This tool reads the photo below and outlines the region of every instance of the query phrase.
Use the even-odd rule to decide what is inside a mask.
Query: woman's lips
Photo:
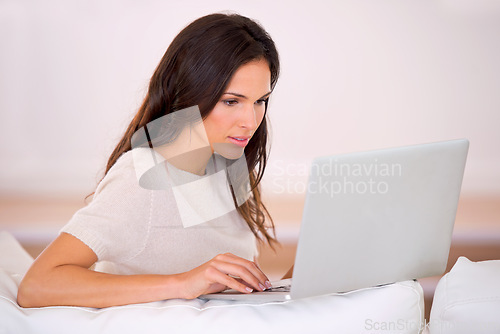
[[[248,144],[250,137],[228,137],[231,143],[232,143],[241,147],[245,147]]]

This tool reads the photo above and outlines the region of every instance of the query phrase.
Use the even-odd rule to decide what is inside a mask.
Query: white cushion
[[[100,309],[76,307],[20,308],[16,302],[17,287],[26,267],[26,253],[14,239],[3,234],[0,238],[0,327],[0,333],[115,333],[120,334],[145,332],[150,333],[217,333],[226,332],[249,333],[330,333],[353,334],[382,332],[390,334],[392,329],[399,334],[414,334],[419,333],[423,323],[423,292],[421,287],[416,281],[406,281],[385,286],[359,290],[343,294],[335,294],[280,303],[253,304],[246,302],[187,300],[178,299]],[[23,272],[16,272],[20,267]],[[8,253],[3,252],[8,248]]]
[[[0,231],[0,267],[13,273],[25,273],[31,265],[33,259],[26,251],[11,234],[4,231]]]
[[[431,312],[429,325],[431,334],[487,334],[500,333],[500,260],[473,262],[464,257],[460,257],[455,264],[451,271],[442,277],[436,288]]]

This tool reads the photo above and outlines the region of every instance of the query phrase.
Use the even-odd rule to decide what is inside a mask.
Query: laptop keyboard
[[[276,281],[271,283],[272,287],[269,289],[264,291],[275,292],[290,292],[291,286],[291,280],[289,279],[283,279],[285,280]]]
[[[290,292],[291,285],[287,285],[285,286],[280,286],[272,287],[269,289],[264,291],[269,292]]]

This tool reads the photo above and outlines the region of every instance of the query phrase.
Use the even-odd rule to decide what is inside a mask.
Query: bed
[[[226,301],[205,301],[200,299],[188,300],[177,299],[115,307],[103,308],[68,307],[22,308],[16,302],[17,286],[33,260],[12,235],[6,232],[0,232],[0,334],[59,333],[182,333],[223,333],[227,332],[248,333],[339,333],[343,334],[378,333],[396,333],[401,334],[420,333],[424,326],[423,290],[417,281],[406,281],[384,286],[358,290],[350,292],[276,303],[257,303]]]

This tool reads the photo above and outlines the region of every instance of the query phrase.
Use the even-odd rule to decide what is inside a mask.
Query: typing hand
[[[269,280],[256,263],[242,258],[230,253],[227,253],[218,255],[209,261],[187,272],[178,275],[183,281],[185,299],[192,299],[204,294],[212,293],[222,291],[228,288],[231,288],[243,293],[250,293],[254,290],[261,291],[271,287]]]

